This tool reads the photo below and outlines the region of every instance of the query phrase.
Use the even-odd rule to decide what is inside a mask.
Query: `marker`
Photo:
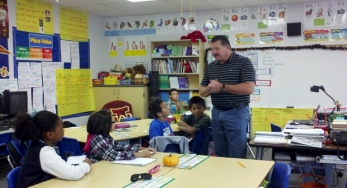
[[[246,168],[241,162],[237,162],[244,168]]]

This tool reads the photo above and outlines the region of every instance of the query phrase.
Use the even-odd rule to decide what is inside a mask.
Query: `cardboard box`
[[[98,79],[103,79],[104,77],[108,77],[109,76],[109,72],[99,72],[98,75]]]
[[[103,85],[103,79],[92,79],[93,86],[94,85]]]

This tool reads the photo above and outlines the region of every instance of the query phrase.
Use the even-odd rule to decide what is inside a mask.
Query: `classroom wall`
[[[103,61],[103,54],[102,56],[103,49],[99,47],[101,47],[105,39],[103,36],[103,31],[104,19],[105,18],[89,14],[88,17],[88,24],[90,44],[90,69],[91,67],[93,77],[96,77],[98,72],[105,69]],[[8,44],[9,47],[9,51],[13,52],[13,42],[12,27],[16,27],[16,8],[14,0],[8,0],[9,20],[10,28]],[[54,33],[60,33],[60,29],[59,22],[60,24],[59,6],[54,5]],[[82,116],[66,119],[63,121],[70,121],[78,125],[86,125],[89,116]],[[10,73],[13,73],[13,55],[9,55],[9,67]],[[10,79],[14,78],[14,74],[10,74]]]
[[[269,87],[264,86],[259,88],[261,89],[261,101],[257,102],[251,102],[251,106],[262,107],[284,107],[289,106],[314,108],[319,104],[326,107],[331,107],[333,104],[332,100],[326,96],[321,90],[319,94],[310,92],[309,87],[316,84],[325,86],[327,92],[341,102],[343,106],[347,106],[347,99],[344,91],[339,88],[343,83],[345,71],[347,67],[342,61],[335,62],[334,64],[328,65],[332,58],[345,57],[344,52],[336,52],[320,50],[314,50],[309,52],[301,51],[294,52],[274,50],[273,56],[280,65],[275,68],[276,74],[264,76],[259,76],[258,79],[270,80],[275,81],[273,86]],[[252,47],[277,46],[292,46],[316,44],[318,42],[303,42],[303,36],[295,37],[287,37],[286,24],[266,29],[257,29],[257,20],[249,20],[249,30],[243,30],[226,32],[220,31],[215,31],[207,33],[206,35],[225,34],[229,36],[232,47],[235,47],[235,34],[240,33],[255,33],[255,39],[256,43],[253,45],[240,45],[236,48]],[[108,55],[109,43],[106,42],[104,46],[105,52],[105,65],[107,71],[113,68],[116,63],[121,64],[124,69],[124,61],[147,61],[150,65],[151,50],[147,48],[147,56],[143,57],[124,57],[122,49],[118,49],[118,57],[112,58]],[[286,23],[297,22],[302,22],[302,30],[313,29],[317,30],[321,29],[346,28],[342,26],[326,27],[312,27],[310,28],[304,27],[304,4],[287,4]],[[270,32],[273,31],[284,31],[284,42],[280,44],[259,44],[259,32]],[[215,10],[211,11],[196,11],[196,27],[202,32],[202,26],[206,20],[213,18],[221,23],[222,15],[220,10]],[[150,41],[171,40],[179,40],[180,37],[187,34],[192,31],[186,31],[175,34],[163,35],[146,35],[146,46],[150,47]],[[125,17],[115,17],[111,18],[105,18],[105,22],[120,21],[127,21]],[[319,43],[325,45],[338,44],[345,44],[347,41],[336,41],[334,42],[321,42]],[[257,15],[258,7],[249,7],[249,16],[253,13]],[[259,51],[259,65],[263,65],[263,52]],[[332,76],[332,72],[340,72],[340,76],[338,80]],[[298,72],[302,72],[303,68],[307,68],[305,74],[296,76]],[[300,64],[306,62],[301,60],[308,60],[310,63],[304,66]],[[325,63],[321,68],[315,69],[321,63]],[[118,41],[122,41],[124,37],[118,37]],[[141,15],[147,19],[150,15]],[[140,16],[133,16],[133,18],[139,19]],[[105,37],[107,41],[110,37]],[[228,8],[237,8],[235,7],[225,7]],[[288,78],[293,78],[292,81]]]

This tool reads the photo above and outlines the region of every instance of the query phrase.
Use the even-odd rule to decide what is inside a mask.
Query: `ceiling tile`
[[[55,3],[55,4],[60,5],[60,4],[70,7],[84,6],[95,5],[99,5],[98,3],[89,1],[90,0],[59,0],[59,3]],[[54,0],[50,0],[49,2],[53,3],[54,1],[57,2]]]
[[[95,5],[93,6],[86,6],[76,7],[76,9],[77,9],[88,12],[89,13],[105,17],[112,16],[118,16],[129,15],[128,13],[118,10],[108,7],[104,5]]]
[[[281,4],[279,0],[260,0],[262,1],[258,0],[241,0],[248,6],[254,6],[269,5],[274,5]]]
[[[177,6],[165,1],[150,1],[146,2],[141,2],[135,3],[142,7],[149,8],[147,9],[153,10],[159,13],[179,13],[181,11],[180,6]],[[175,0],[177,1],[179,0]]]
[[[230,1],[222,0],[204,0],[205,2],[218,9],[233,8],[241,7],[245,7],[247,5],[241,0],[234,0]]]
[[[202,0],[195,0],[191,1],[185,0],[186,1],[170,0],[165,0],[168,2],[181,8],[181,1],[182,3],[182,7],[183,11],[190,11],[190,2],[192,2],[192,11],[196,11],[209,10],[215,9],[215,7],[214,7]]]
[[[95,2],[101,4],[106,4],[119,3],[130,2],[127,0],[90,0],[88,1]]]
[[[325,0],[278,0],[282,3],[280,4],[297,4],[302,3],[302,4],[310,2],[323,1],[327,1]]]
[[[121,10],[123,12],[127,12],[133,15],[148,14],[154,14],[159,12],[153,10],[156,10],[154,9],[149,9],[140,5],[140,3],[134,3],[128,2],[126,3],[121,3],[105,4],[105,6],[119,10]],[[147,1],[146,3],[148,3]]]

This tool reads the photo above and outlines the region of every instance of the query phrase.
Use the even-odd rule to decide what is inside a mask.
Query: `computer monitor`
[[[18,114],[18,112],[27,112],[28,110],[28,106],[27,91],[13,91],[5,90],[0,98],[0,113],[4,115],[12,116]]]

